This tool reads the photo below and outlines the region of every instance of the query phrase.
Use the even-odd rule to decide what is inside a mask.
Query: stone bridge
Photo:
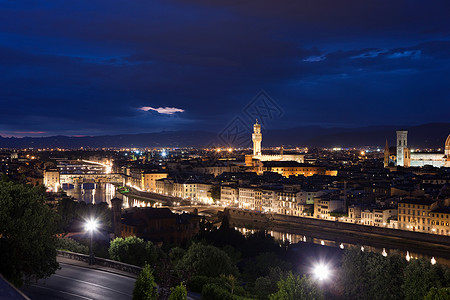
[[[124,185],[124,175],[122,174],[112,173],[114,174],[60,174],[60,184],[72,184],[95,183],[108,183]]]

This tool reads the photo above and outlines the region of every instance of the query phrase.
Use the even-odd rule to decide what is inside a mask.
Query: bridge
[[[125,178],[123,174],[113,173],[108,174],[60,174],[60,184],[72,184],[95,183],[108,183],[124,185],[125,181]]]

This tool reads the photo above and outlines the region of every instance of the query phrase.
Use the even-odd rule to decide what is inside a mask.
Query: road
[[[86,300],[93,299],[97,300],[104,299],[131,299],[135,280],[136,279],[124,276],[99,270],[85,268],[67,264],[60,263],[61,269],[57,270],[55,274],[44,280],[40,280],[36,283],[26,286],[21,289],[26,295],[32,299],[49,299]]]

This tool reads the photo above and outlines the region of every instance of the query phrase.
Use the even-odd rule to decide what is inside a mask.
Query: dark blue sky
[[[450,114],[450,1],[335,0],[287,1],[245,0],[235,4],[222,0],[151,0],[106,1],[84,0],[22,1],[0,0],[0,136],[90,135],[147,132],[184,129],[220,131],[237,116],[243,116],[244,107],[263,89],[283,112],[266,125],[272,128],[285,128],[308,125],[335,127],[354,127],[374,125],[411,125],[432,122],[448,122]]]

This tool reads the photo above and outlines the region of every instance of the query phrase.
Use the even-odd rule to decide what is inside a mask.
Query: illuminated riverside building
[[[238,188],[239,192],[239,199],[238,197],[239,208],[251,210],[255,210],[255,199],[257,195],[260,196],[262,192],[254,188],[240,187]]]
[[[398,203],[398,217],[399,229],[446,235],[450,235],[450,199],[446,199],[443,204],[438,201],[427,199],[404,199]]]
[[[222,185],[220,190],[221,194],[220,200],[222,204],[222,205],[229,206],[235,206],[239,201],[238,202],[239,196],[239,190],[237,187],[226,185]]]
[[[271,188],[253,187],[238,187],[238,207],[242,209],[259,211],[266,213],[275,213],[294,216],[301,216],[313,206],[302,202],[301,191],[288,190],[276,188],[270,189]],[[228,192],[225,188],[222,192]]]
[[[58,169],[46,169],[48,170],[44,170],[44,178],[43,183],[47,188],[48,192],[49,191],[57,192],[60,184],[60,173]]]
[[[197,192],[196,197],[199,202],[211,204],[213,203],[212,194],[211,195],[212,189],[212,184],[206,183],[197,183]]]
[[[446,206],[448,207],[440,207],[436,209],[431,212],[431,219],[432,233],[433,233],[450,236],[450,207]]]
[[[147,191],[156,192],[156,182],[157,180],[167,178],[168,174],[167,173],[155,172],[145,172],[141,174],[141,189]]]

